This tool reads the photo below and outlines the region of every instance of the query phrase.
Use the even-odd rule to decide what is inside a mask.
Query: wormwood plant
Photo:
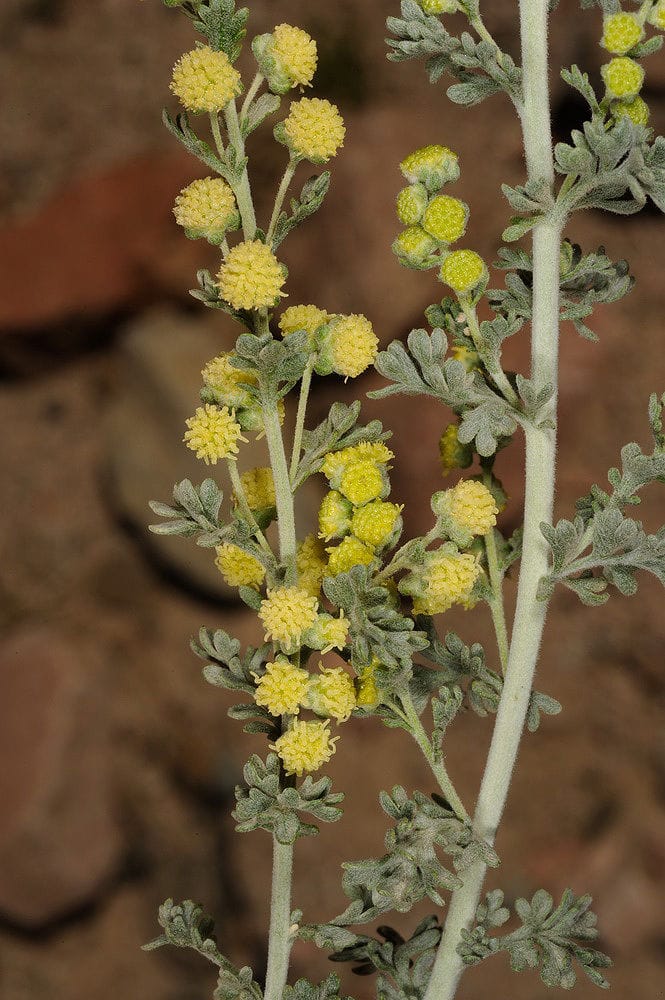
[[[219,273],[199,272],[195,298],[237,320],[241,333],[202,373],[201,405],[188,421],[184,441],[208,465],[224,464],[230,488],[227,506],[216,479],[178,483],[171,503],[153,503],[159,533],[188,536],[214,551],[220,573],[259,618],[265,642],[247,650],[223,630],[202,628],[192,645],[208,682],[242,698],[228,710],[255,737],[234,812],[239,832],[268,831],[275,849],[266,984],[219,952],[210,918],[192,901],[164,903],[158,918],[164,932],[147,947],[191,947],[219,969],[216,1000],[340,1000],[338,978],[287,985],[290,947],[300,937],[363,973],[376,972],[377,997],[446,1000],[455,996],[463,969],[506,951],[514,971],[537,967],[546,986],[572,987],[580,970],[601,988],[610,959],[592,946],[596,933],[590,898],[567,891],[557,903],[544,889],[508,908],[501,890],[480,897],[487,868],[499,865],[495,840],[525,724],[534,732],[542,714],[556,714],[562,706],[532,687],[548,602],[560,584],[591,606],[636,590],[637,571],[648,570],[665,583],[665,529],[649,535],[631,514],[645,485],[665,482],[664,396],[653,395],[647,408],[653,446],[626,445],[606,487],[592,485],[569,518],[553,524],[559,325],[568,319],[583,337],[595,338],[587,323],[597,302],[609,303],[631,291],[629,267],[599,249],[583,250],[562,236],[577,211],[592,208],[632,215],[650,199],[665,210],[665,140],[653,135],[643,97],[644,60],[663,46],[665,0],[647,0],[623,11],[616,0],[582,0],[582,7],[602,7],[602,42],[608,54],[599,90],[577,65],[562,71],[563,78],[588,104],[588,121],[565,142],[552,146],[548,89],[548,22],[557,2],[520,1],[521,66],[499,48],[483,21],[479,0],[402,0],[400,17],[389,18],[391,59],[424,58],[432,84],[452,76],[447,97],[467,106],[504,91],[515,106],[524,141],[527,175],[522,186],[502,188],[512,210],[495,267],[506,272],[503,287],[491,287],[488,266],[472,248],[451,248],[463,238],[470,208],[453,193],[461,169],[455,152],[440,144],[416,150],[399,165],[407,183],[396,201],[401,230],[392,247],[405,267],[434,271],[448,293],[425,311],[427,325],[381,352],[371,323],[365,316],[331,314],[316,304],[280,306],[288,275],[278,256],[282,241],[322,205],[331,179],[324,166],[342,148],[346,128],[337,108],[324,98],[299,96],[317,69],[317,45],[303,29],[282,23],[250,43],[258,70],[246,90],[235,65],[245,40],[249,12],[229,0],[164,0],[189,18],[199,39],[174,67],[171,89],[185,110],[163,116],[169,131],[211,171],[179,194],[174,215],[188,236],[220,247]],[[334,791],[324,769],[347,725],[359,726],[371,715],[416,741],[437,787],[435,793],[394,787],[380,796],[389,824],[383,854],[343,865],[347,909],[319,925],[291,906],[291,877],[296,841],[341,818],[343,793]],[[318,427],[306,426],[312,374],[356,378],[373,364],[387,382],[373,396],[430,396],[442,403],[441,459],[444,473],[476,466],[472,473],[431,496],[432,528],[424,537],[404,539],[400,503],[390,497],[390,435],[377,420],[362,424],[360,403],[334,405]],[[463,706],[496,721],[476,808],[463,803],[446,768],[443,750],[449,728]],[[285,169],[270,219],[256,219],[245,142],[274,115],[274,139],[284,147]],[[504,538],[496,518],[508,503],[494,471],[497,454],[522,432],[526,440],[524,530]],[[455,603],[471,608],[488,603],[496,631],[496,654],[446,631],[443,616]],[[326,484],[317,534],[297,536],[293,495],[311,476]],[[361,931],[388,912],[405,913],[426,897],[438,908],[407,939],[389,926]],[[531,328],[532,364],[528,374],[503,369],[502,342]],[[269,465],[237,472],[245,435],[265,436]],[[515,620],[505,621],[503,579],[512,564],[520,564]],[[283,435],[284,398],[299,386],[295,430]],[[464,14],[469,30],[455,35],[447,14]]]

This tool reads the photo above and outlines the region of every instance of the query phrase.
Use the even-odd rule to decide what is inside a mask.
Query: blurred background
[[[171,949],[144,955],[138,947],[157,933],[156,907],[167,896],[198,899],[216,918],[223,951],[263,973],[270,871],[267,834],[234,835],[231,794],[246,756],[265,747],[226,717],[227,696],[205,684],[187,642],[201,624],[226,628],[247,643],[258,639],[254,616],[226,592],[208,554],[187,542],[148,536],[149,498],[168,500],[174,481],[205,474],[181,443],[184,419],[196,407],[200,368],[236,335],[223,315],[208,313],[187,295],[198,266],[215,266],[215,251],[186,240],[171,219],[173,198],[201,170],[160,127],[173,61],[194,42],[188,20],[154,0],[3,0],[0,22],[1,147],[0,152],[0,446],[2,450],[0,600],[0,994],[4,1000],[110,1000],[114,997],[189,1000],[210,997],[214,976],[202,961]],[[564,702],[564,713],[527,737],[498,845],[503,868],[491,878],[511,899],[539,888],[593,893],[602,931],[601,946],[615,957],[615,996],[665,997],[665,697],[663,595],[656,581],[642,578],[639,595],[592,611],[561,591],[552,606],[537,687]],[[321,57],[316,93],[338,102],[348,123],[347,144],[333,165],[333,189],[321,213],[287,242],[282,255],[290,268],[289,303],[314,302],[331,311],[366,312],[384,343],[405,335],[442,291],[432,275],[402,270],[391,254],[399,159],[422,143],[443,142],[459,151],[463,174],[456,191],[473,207],[467,242],[492,260],[509,211],[498,185],[523,179],[520,137],[511,107],[502,96],[464,112],[427,84],[421,65],[396,66],[384,60],[384,20],[398,0],[313,4],[300,0],[253,0],[252,35],[283,21],[300,24],[318,37]],[[636,219],[618,220],[593,213],[575,219],[569,235],[589,250],[605,243],[610,256],[629,258],[639,286],[629,298],[595,316],[598,345],[563,331],[559,517],[615,464],[623,442],[649,442],[646,408],[649,392],[664,389],[662,255],[665,220],[649,209]],[[387,821],[376,802],[379,787],[430,788],[423,764],[405,738],[370,721],[345,726],[332,767],[336,786],[348,794],[344,821],[299,844],[295,900],[310,920],[329,918],[343,908],[339,865],[343,860],[381,854]],[[365,416],[380,415],[394,432],[393,496],[406,504],[408,531],[428,530],[428,494],[442,486],[436,441],[450,414],[422,399],[364,404]],[[600,14],[563,0],[554,23],[553,65],[576,61],[598,73]],[[502,956],[467,973],[460,998],[538,1000],[550,995],[535,973],[512,974]],[[475,796],[492,723],[466,714],[449,742],[448,764],[466,800]],[[251,172],[263,219],[285,160],[266,128],[251,140]],[[509,533],[520,519],[522,460],[518,446],[501,454],[497,469],[512,499],[501,523]],[[332,379],[316,384],[311,419],[379,383],[371,376],[347,386]],[[481,611],[449,614],[442,624],[495,654],[489,622]],[[658,131],[665,130],[665,55],[648,60],[647,95]],[[489,25],[506,48],[516,50],[516,4],[487,5]],[[562,138],[580,121],[581,108],[553,75],[555,126]],[[293,972],[323,978],[331,965],[310,946],[295,946]],[[664,521],[663,491],[648,493],[642,516],[652,530]],[[373,981],[346,976],[346,989],[360,1000],[373,996]],[[509,347],[512,364],[527,365],[525,333]],[[394,921],[407,934],[433,906]],[[243,450],[242,466],[263,463],[260,443]],[[318,485],[304,498],[303,530],[311,521]],[[575,995],[590,998],[596,989],[583,982]]]

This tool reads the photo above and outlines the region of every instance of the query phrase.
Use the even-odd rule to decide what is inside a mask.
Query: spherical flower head
[[[336,618],[329,614],[325,613],[319,615],[314,625],[303,634],[303,643],[310,648],[326,653],[333,649],[342,650],[348,641],[349,623],[344,614],[340,612],[339,617]]]
[[[650,117],[650,110],[648,104],[639,96],[630,101],[621,101],[613,102],[611,106],[611,111],[614,118],[617,121],[624,117],[628,118],[636,125],[647,127]]]
[[[307,32],[299,28],[284,23],[277,26],[273,32],[273,40],[272,53],[278,65],[288,78],[292,87],[310,85],[317,67],[317,48],[316,43]]]
[[[458,6],[456,0],[418,0],[419,5],[426,14],[431,15],[438,15],[444,13],[453,13],[458,10]]]
[[[240,218],[234,195],[229,185],[223,179],[209,177],[196,180],[183,189],[177,197],[174,206],[174,214],[177,224],[184,228],[188,238],[204,238],[216,246],[221,243],[227,230],[237,228]]]
[[[362,459],[350,462],[340,477],[339,490],[354,506],[361,506],[380,497],[385,491],[385,481],[384,474],[380,466],[370,459]]]
[[[323,547],[316,535],[310,533],[303,540],[298,547],[296,555],[296,566],[298,573],[298,584],[301,589],[318,598],[321,588],[321,583],[326,571],[327,561]]]
[[[338,738],[331,738],[328,727],[329,721],[302,721],[295,718],[287,731],[271,747],[278,755],[282,761],[286,774],[299,776],[319,770],[321,766],[329,761],[335,752],[335,744]]]
[[[240,477],[244,493],[250,510],[255,512],[275,507],[276,499],[272,470],[270,467],[257,467],[246,471]]]
[[[449,546],[443,546],[441,549],[427,553],[425,563],[421,570],[421,592],[414,597],[414,613],[432,615],[445,612],[456,603],[468,601],[480,571],[480,567],[476,557],[470,554],[451,551]]]
[[[649,22],[661,30],[665,30],[665,0],[658,0],[658,2],[649,15]]]
[[[359,460],[368,460],[378,465],[386,465],[394,457],[394,453],[382,442],[371,442],[365,441],[338,451],[327,453],[320,469],[331,482],[338,483],[343,473],[350,464]]]
[[[446,183],[456,181],[460,175],[458,155],[443,145],[429,145],[413,152],[401,162],[400,168],[405,178],[411,183],[423,183],[430,192],[438,191]]]
[[[429,266],[429,258],[437,247],[437,242],[418,225],[409,227],[397,236],[392,245],[392,250],[403,265],[416,269]]]
[[[339,723],[347,721],[356,706],[356,694],[352,678],[342,667],[336,667],[324,669],[321,663],[321,674],[310,677],[306,698],[306,706],[318,715],[334,719]]]
[[[353,536],[349,535],[345,537],[339,545],[327,549],[329,556],[327,575],[334,576],[348,572],[356,565],[369,565],[374,557],[373,550],[364,543]]]
[[[333,317],[324,310],[312,304],[308,305],[296,305],[288,307],[281,315],[278,325],[283,337],[286,337],[297,331],[304,330],[308,335],[310,349],[314,349],[316,345],[316,335],[319,329]]]
[[[296,157],[318,164],[325,163],[333,157],[343,145],[346,130],[342,119],[336,106],[328,101],[316,98],[304,98],[292,103],[288,117],[276,130],[277,138],[285,143]]]
[[[354,536],[366,544],[375,548],[381,548],[392,540],[398,527],[403,506],[385,501],[375,500],[357,509],[354,513],[351,524],[351,530]]]
[[[211,360],[202,371],[202,377],[205,388],[211,390],[217,402],[222,402],[231,408],[248,407],[252,406],[255,402],[247,387],[257,383],[257,377],[255,373],[238,369],[233,366],[230,353],[225,353]]]
[[[201,46],[183,55],[174,67],[171,88],[172,92],[178,97],[185,108],[193,112],[220,112],[240,93],[242,88],[240,74],[233,66],[224,52],[214,50],[208,46]]]
[[[241,437],[241,428],[235,418],[235,414],[225,406],[220,408],[211,404],[206,404],[197,409],[193,417],[188,418],[186,422],[187,430],[183,439],[189,448],[208,465],[217,463],[220,459],[232,457],[239,452],[238,440],[247,440]]]
[[[367,369],[374,361],[377,355],[379,342],[371,323],[365,316],[358,314],[345,316],[336,316],[325,326],[319,338],[320,354],[315,368],[319,374],[328,374],[332,371],[347,378],[355,378]]]
[[[448,501],[447,508],[450,516],[461,528],[473,535],[483,536],[489,533],[496,524],[496,517],[498,513],[498,507],[490,490],[483,484],[476,480],[462,480],[446,493]]]
[[[637,96],[643,85],[645,74],[644,70],[640,64],[633,60],[624,56],[615,58],[600,68],[608,95],[612,98],[629,98]]]
[[[445,429],[439,442],[439,449],[443,474],[445,476],[457,469],[466,469],[473,463],[473,451],[469,446],[460,443],[458,437],[458,424],[450,424]]]
[[[265,579],[265,568],[253,555],[230,543],[224,543],[216,548],[216,556],[215,563],[227,584],[232,587],[246,587],[259,588]]]
[[[319,538],[328,541],[335,538],[341,538],[349,532],[353,506],[339,491],[334,490],[327,493],[322,500],[318,513],[319,533]]]
[[[422,228],[439,242],[454,243],[465,234],[469,213],[469,207],[459,199],[444,195],[439,195],[431,200],[422,218]]]
[[[474,290],[487,275],[487,269],[482,257],[474,251],[466,250],[458,250],[450,253],[445,259],[441,268],[440,277],[442,281],[459,294],[465,294]]]
[[[248,310],[274,306],[282,295],[282,290],[286,277],[284,269],[268,246],[257,240],[239,243],[229,251],[219,271],[218,278],[221,295],[234,309],[243,309]]]
[[[612,54],[624,55],[634,48],[642,39],[644,35],[644,30],[637,16],[629,13],[621,12],[609,16],[604,19],[604,27],[601,45]]]
[[[270,662],[265,665],[265,673],[261,676],[252,674],[257,682],[255,697],[256,704],[267,708],[271,715],[276,716],[298,714],[301,705],[306,697],[310,676],[307,671],[296,666],[284,657],[277,657],[274,662]]]
[[[428,204],[429,196],[426,187],[422,184],[413,184],[406,187],[399,192],[396,205],[397,209],[397,215],[401,223],[407,226],[412,226],[420,222]]]
[[[273,640],[288,649],[296,649],[300,644],[303,633],[316,622],[319,601],[305,590],[298,587],[280,587],[268,591],[268,597],[262,601],[258,614],[266,629],[266,640]]]

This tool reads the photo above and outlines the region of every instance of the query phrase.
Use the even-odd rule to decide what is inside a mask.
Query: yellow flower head
[[[219,271],[218,278],[221,295],[235,309],[243,309],[247,310],[274,306],[283,294],[281,290],[285,281],[285,272],[270,248],[258,240],[239,243],[230,250]]]
[[[217,112],[223,110],[229,102],[239,94],[242,88],[240,74],[233,66],[224,52],[214,50],[208,46],[201,46],[183,55],[174,67],[171,88],[186,109],[195,112]]]
[[[352,678],[343,668],[337,667],[324,669],[320,663],[321,674],[311,676],[306,694],[306,706],[319,715],[335,719],[339,723],[347,721],[356,706],[356,694]]]
[[[399,520],[403,506],[385,501],[375,500],[356,510],[353,516],[351,524],[351,530],[354,536],[368,545],[377,548],[387,544],[392,538]]]
[[[351,503],[337,491],[333,490],[327,493],[321,503],[318,516],[319,528],[319,538],[328,541],[334,538],[341,538],[350,531],[351,517],[353,508]]]
[[[373,551],[365,543],[350,535],[345,537],[339,545],[326,549],[330,553],[327,574],[333,576],[348,572],[356,565],[367,565],[372,562],[374,555]]]
[[[248,407],[253,405],[255,401],[248,390],[247,384],[257,384],[257,377],[255,373],[238,369],[231,364],[231,353],[225,353],[211,360],[201,372],[204,385],[223,398],[224,403],[231,407]]]
[[[660,29],[665,31],[665,0],[659,0],[652,10],[648,18],[651,24]]]
[[[401,162],[400,168],[405,178],[411,183],[423,183],[430,192],[439,190],[444,184],[457,180],[460,174],[457,154],[443,145],[429,145],[413,152]]]
[[[360,674],[356,681],[356,703],[357,707],[371,708],[377,705],[381,699],[380,691],[376,682],[376,669],[379,665],[379,661],[375,657],[371,664],[360,671]]]
[[[339,491],[355,506],[360,506],[378,498],[384,493],[385,487],[384,475],[381,468],[372,459],[362,459],[350,462],[341,475],[339,486]]]
[[[226,542],[216,548],[216,556],[215,563],[227,584],[232,587],[239,587],[246,586],[256,588],[260,587],[265,577],[265,568],[254,556],[235,545]]]
[[[633,60],[624,56],[615,58],[600,68],[608,95],[612,98],[629,98],[637,96],[643,85],[645,74],[644,70],[640,64]]]
[[[439,448],[443,474],[447,475],[454,470],[468,468],[473,462],[473,450],[467,445],[463,445],[458,440],[458,424],[450,424],[445,429],[439,442]]]
[[[617,101],[612,103],[611,110],[614,119],[618,121],[621,117],[628,117],[635,125],[647,126],[650,118],[650,110],[648,104],[639,96],[630,101]]]
[[[304,700],[307,692],[310,676],[307,671],[296,666],[287,659],[278,656],[274,662],[270,662],[265,665],[265,673],[260,676],[253,674],[257,684],[255,695],[255,700],[258,705],[266,707],[272,716],[291,715],[298,714],[300,707]]]
[[[392,245],[392,249],[401,262],[407,266],[418,268],[426,261],[437,247],[436,241],[423,230],[421,226],[417,225],[406,229],[396,237]]]
[[[318,598],[321,588],[321,583],[326,572],[327,562],[322,544],[314,534],[308,534],[298,546],[296,557],[296,566],[298,573],[298,584],[301,589],[307,591],[310,595]]]
[[[310,85],[317,67],[317,48],[316,43],[307,32],[299,28],[286,24],[280,24],[273,30],[273,40],[272,53],[279,67],[289,79],[291,87]]]
[[[319,614],[317,620],[313,626],[304,633],[303,638],[304,644],[323,653],[327,653],[333,649],[342,650],[347,643],[349,628],[349,622],[341,611],[338,618],[336,618],[327,613]]]
[[[351,463],[360,460],[368,460],[378,465],[385,465],[394,457],[394,453],[382,442],[370,442],[364,441],[336,452],[328,452],[322,464],[321,470],[330,481],[338,481],[345,470]]]
[[[475,251],[465,250],[458,250],[450,253],[444,260],[440,274],[441,280],[459,294],[468,293],[478,286],[488,273],[484,261]]]
[[[625,55],[639,43],[644,35],[644,30],[637,16],[629,13],[621,12],[609,16],[604,19],[604,29],[601,45],[613,54]]]
[[[273,640],[290,649],[297,648],[300,643],[303,632],[316,622],[319,601],[305,590],[298,587],[281,587],[268,591],[268,597],[262,601],[258,614],[266,629],[266,640]]]
[[[289,307],[281,314],[278,326],[284,338],[297,331],[304,330],[308,334],[310,347],[315,348],[315,333],[333,317],[317,306],[311,305],[295,305]]]
[[[278,138],[282,139],[296,157],[315,163],[326,163],[343,145],[346,130],[343,121],[336,106],[326,100],[304,98],[291,104],[290,113],[276,133]]]
[[[258,467],[246,471],[241,476],[241,483],[249,508],[254,512],[274,507],[276,503],[275,489],[271,467]]]
[[[328,374],[332,371],[347,378],[359,376],[376,359],[379,343],[370,321],[364,315],[355,314],[346,316],[335,316],[325,328],[320,339],[320,353],[316,368],[318,374]]]
[[[417,583],[417,590],[414,594],[414,613],[432,615],[447,611],[453,604],[467,602],[480,572],[480,567],[474,555],[450,550],[449,546],[443,546],[441,549],[427,553],[425,563],[420,572],[420,578]],[[400,589],[406,584],[405,592],[409,592],[410,577],[400,583]]]
[[[315,772],[334,755],[337,738],[331,738],[328,727],[330,722],[310,721],[302,721],[295,718],[288,729],[271,747],[282,760],[286,774],[301,776],[304,772]]]
[[[443,13],[454,13],[459,9],[455,0],[417,0],[420,6],[427,15],[437,15]]]
[[[397,198],[397,214],[400,221],[406,226],[413,226],[420,222],[427,207],[429,199],[429,195],[425,186],[421,184],[412,184],[400,191]]]
[[[446,195],[439,195],[430,202],[424,214],[422,221],[422,226],[424,230],[440,242],[451,243],[455,242],[465,234],[469,213],[468,206],[460,200]]]
[[[197,409],[193,417],[188,418],[186,422],[187,429],[183,440],[192,451],[207,464],[216,464],[218,460],[231,457],[239,453],[238,440],[246,440],[241,435],[241,427],[236,421],[234,413],[226,407],[219,408],[211,404],[206,404]]]
[[[496,517],[498,513],[498,507],[490,490],[483,484],[476,480],[460,480],[452,489],[444,492],[441,496],[442,508],[462,530],[474,535],[482,536],[488,534],[496,524]]]
[[[208,177],[196,180],[183,189],[177,197],[174,206],[174,214],[177,224],[184,228],[191,238],[207,238],[211,243],[220,244],[227,230],[237,228],[240,219],[233,193],[229,185],[223,179]]]

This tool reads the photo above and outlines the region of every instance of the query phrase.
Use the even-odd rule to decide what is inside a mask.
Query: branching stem
[[[307,406],[311,386],[313,371],[316,355],[312,353],[302,377],[294,434],[293,446],[290,467],[290,481],[293,489],[300,459]]]
[[[234,190],[242,222],[243,232],[245,240],[250,241],[254,239],[257,227],[254,207],[246,164],[238,182],[234,187]],[[237,160],[242,161],[245,157],[245,147],[240,128],[240,124],[235,100],[233,100],[225,107],[224,114],[230,143],[234,148]]]
[[[266,238],[267,245],[271,245],[281,210],[289,187],[298,165],[298,161],[294,158],[290,158],[280,184],[277,194],[273,211]]]

